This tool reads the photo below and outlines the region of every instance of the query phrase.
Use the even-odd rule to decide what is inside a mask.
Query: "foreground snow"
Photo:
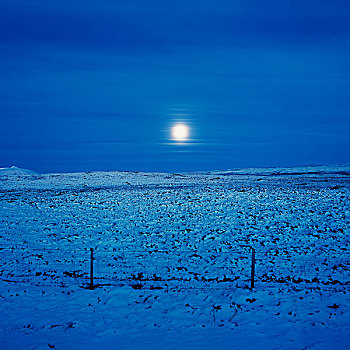
[[[349,206],[349,165],[340,167],[323,167],[306,169],[256,169],[195,174],[166,174],[115,172],[5,176],[0,177],[0,304],[0,342],[3,349],[111,349],[161,348],[168,349],[330,349],[343,348],[350,343],[349,252],[350,211]],[[251,250],[248,246],[256,248],[256,287],[252,292],[249,288]],[[95,248],[95,290],[85,289],[89,282],[90,248]]]

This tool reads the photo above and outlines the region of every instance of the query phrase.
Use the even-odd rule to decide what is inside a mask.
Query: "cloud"
[[[185,47],[210,47],[230,45],[239,46],[273,44],[285,44],[306,43],[314,45],[336,37],[347,42],[350,32],[350,22],[348,18],[350,11],[350,5],[345,2],[315,1],[298,1],[290,2],[270,1],[264,2],[256,1],[237,4],[227,1],[215,2],[211,1],[191,2],[191,7],[183,0],[174,5],[161,2],[152,6],[144,1],[132,2],[132,6],[126,2],[96,2],[92,1],[58,2],[5,2],[0,13],[0,42],[16,45],[25,43],[70,45],[74,47],[102,49],[114,52],[127,51],[146,51],[179,50]]]

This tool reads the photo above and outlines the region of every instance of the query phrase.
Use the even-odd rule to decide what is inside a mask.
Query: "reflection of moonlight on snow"
[[[175,124],[172,128],[171,133],[172,135],[172,139],[176,141],[184,141],[188,140],[189,134],[189,128],[187,125],[183,124]]]

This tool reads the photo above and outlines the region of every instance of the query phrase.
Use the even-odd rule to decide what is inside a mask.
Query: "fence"
[[[252,275],[249,259],[251,255],[246,252],[234,251],[219,252],[215,251],[182,250],[178,251],[152,250],[144,251],[120,251],[108,252],[94,251],[91,247],[90,254],[90,282],[89,287],[92,288],[105,280],[133,283],[132,287],[139,288],[146,286],[159,289],[177,286],[182,288],[211,286],[215,288],[230,283],[247,283]],[[250,282],[251,289],[254,286],[254,277]]]
[[[74,284],[89,289],[102,286],[121,285],[128,285],[136,289],[146,288],[155,289],[184,288],[254,288],[256,284],[286,284],[318,286],[346,286],[350,284],[349,279],[350,264],[346,256],[342,259],[322,253],[315,252],[308,254],[283,249],[279,250],[274,249],[256,250],[249,246],[240,246],[239,249],[223,251],[219,249],[203,251],[195,250],[163,250],[151,249],[145,250],[119,249],[108,247],[65,249],[32,248],[24,246],[0,247],[0,280],[10,283],[29,283],[39,285],[48,285],[69,286]]]
[[[135,288],[147,287],[159,289],[172,287],[191,288],[210,286],[214,288],[221,288],[230,284],[253,287],[252,276],[250,248],[245,247],[238,251],[211,251],[183,250],[179,251],[153,250],[118,250],[107,247],[101,248],[73,249],[69,251],[59,249],[33,248],[22,246],[15,246],[6,248],[0,248],[0,278],[4,281],[16,283],[23,282],[28,282],[39,285],[55,283],[62,285],[76,284],[90,288],[106,285],[115,285],[128,284]]]

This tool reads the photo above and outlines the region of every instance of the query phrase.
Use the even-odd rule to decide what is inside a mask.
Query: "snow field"
[[[350,342],[349,285],[349,179],[347,175],[332,173],[331,169],[325,174],[284,175],[190,174],[99,173],[8,176],[0,179],[0,249],[0,302],[2,307],[0,340],[6,349],[37,349],[106,348],[134,349],[141,346],[145,348],[184,349],[246,348],[253,349],[334,349]],[[95,283],[99,285],[94,291],[81,288],[89,283],[90,247],[95,253]],[[250,292],[250,249],[246,245],[256,248],[256,288]]]

